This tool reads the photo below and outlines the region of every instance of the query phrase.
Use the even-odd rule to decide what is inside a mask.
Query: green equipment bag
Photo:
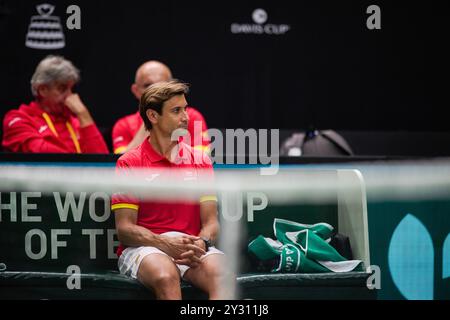
[[[363,270],[362,261],[358,260],[348,260],[341,255],[329,244],[334,231],[333,227],[326,223],[319,223],[311,225],[303,224],[283,219],[275,218],[273,225],[274,233],[277,240],[264,237],[261,235],[248,244],[248,250],[260,260],[265,261],[270,260],[279,259],[278,267],[272,269],[271,272],[292,273],[298,272],[304,273],[342,272],[359,271]]]

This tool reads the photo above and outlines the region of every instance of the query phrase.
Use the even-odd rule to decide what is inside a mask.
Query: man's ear
[[[158,123],[157,122],[157,113],[156,111],[152,109],[148,109],[146,112],[146,115],[148,119],[149,119],[152,124]]]
[[[139,100],[140,100],[140,97],[138,85],[135,83],[133,83],[130,88],[131,90],[131,91],[135,97]]]
[[[47,98],[46,97],[48,96],[49,90],[50,89],[48,85],[44,84],[42,84],[38,86],[36,90],[38,98],[39,97]]]

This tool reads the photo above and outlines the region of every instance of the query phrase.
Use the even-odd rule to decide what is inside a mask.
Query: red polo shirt
[[[142,124],[143,122],[139,112],[120,118],[115,124],[112,131],[113,147],[114,153],[122,153],[134,137]],[[207,128],[205,120],[201,113],[192,107],[188,107],[187,111],[189,119],[188,126],[188,131],[191,137],[190,145],[196,148],[205,150],[206,151],[210,141],[207,135]],[[195,122],[198,121],[200,125],[202,139],[194,142]]]
[[[194,183],[200,179],[212,179],[213,175],[212,165],[207,155],[200,150],[195,150],[181,141],[179,144],[181,157],[179,155],[177,160],[183,160],[179,164],[171,162],[154,150],[147,139],[140,146],[126,153],[119,158],[116,165],[116,172],[120,175],[132,173],[133,168],[149,168],[141,178],[156,183],[160,180],[170,176],[180,180],[180,183]],[[154,201],[141,201],[139,198],[132,195],[116,194],[112,195],[112,210],[127,208],[138,211],[137,221],[137,225],[147,228],[154,233],[159,234],[170,231],[177,231],[192,235],[198,235],[201,229],[200,212],[200,202],[217,199],[213,191],[203,196],[197,201],[182,200],[174,202]],[[122,252],[124,247],[121,243],[117,252],[118,257]],[[204,159],[203,163],[196,163],[195,159]]]
[[[47,113],[41,108],[37,102],[32,102],[28,105],[22,104],[19,109],[11,110],[5,115],[3,123],[3,136],[2,145],[5,151],[18,152],[45,153],[109,153],[108,149],[102,135],[94,124],[81,128],[78,119],[70,114],[69,110],[63,114],[57,115]]]

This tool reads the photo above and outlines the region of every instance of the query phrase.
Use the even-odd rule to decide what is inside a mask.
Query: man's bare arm
[[[67,97],[65,101],[65,105],[75,114],[78,119],[80,123],[80,127],[85,127],[94,123],[94,121],[89,112],[89,111],[82,101],[78,94],[74,93]]]
[[[198,236],[208,238],[214,243],[216,242],[219,232],[219,225],[217,211],[218,213],[217,206],[217,201],[213,200],[208,200],[200,203],[201,230]],[[201,247],[204,248],[204,243]]]
[[[208,238],[214,243],[218,237],[219,229],[219,225],[217,215],[217,202],[212,200],[208,200],[200,203],[201,230],[200,231],[199,236],[194,242],[195,245],[201,248],[206,252],[207,248],[206,249],[205,243],[201,237]],[[188,257],[187,254],[183,254],[177,259],[174,261],[179,264],[187,264],[192,255],[196,255],[197,258],[199,258],[204,254],[199,254],[197,250],[197,252],[190,251]]]
[[[137,210],[127,208],[115,209],[115,219],[117,232],[119,240],[123,245],[135,247],[140,246],[151,246],[156,247],[175,259],[187,259],[187,264],[196,263],[200,263],[198,256],[205,254],[205,250],[193,243],[200,238],[192,236],[169,237],[156,234],[145,228],[137,225]]]

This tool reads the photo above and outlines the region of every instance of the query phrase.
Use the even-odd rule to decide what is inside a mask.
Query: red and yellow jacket
[[[60,115],[54,115],[46,112],[41,108],[37,102],[32,102],[28,105],[22,104],[19,108],[8,112],[5,116],[3,122],[3,137],[2,144],[4,151],[31,153],[109,153],[107,146],[101,134],[95,124],[81,128],[78,119],[68,112]]]

